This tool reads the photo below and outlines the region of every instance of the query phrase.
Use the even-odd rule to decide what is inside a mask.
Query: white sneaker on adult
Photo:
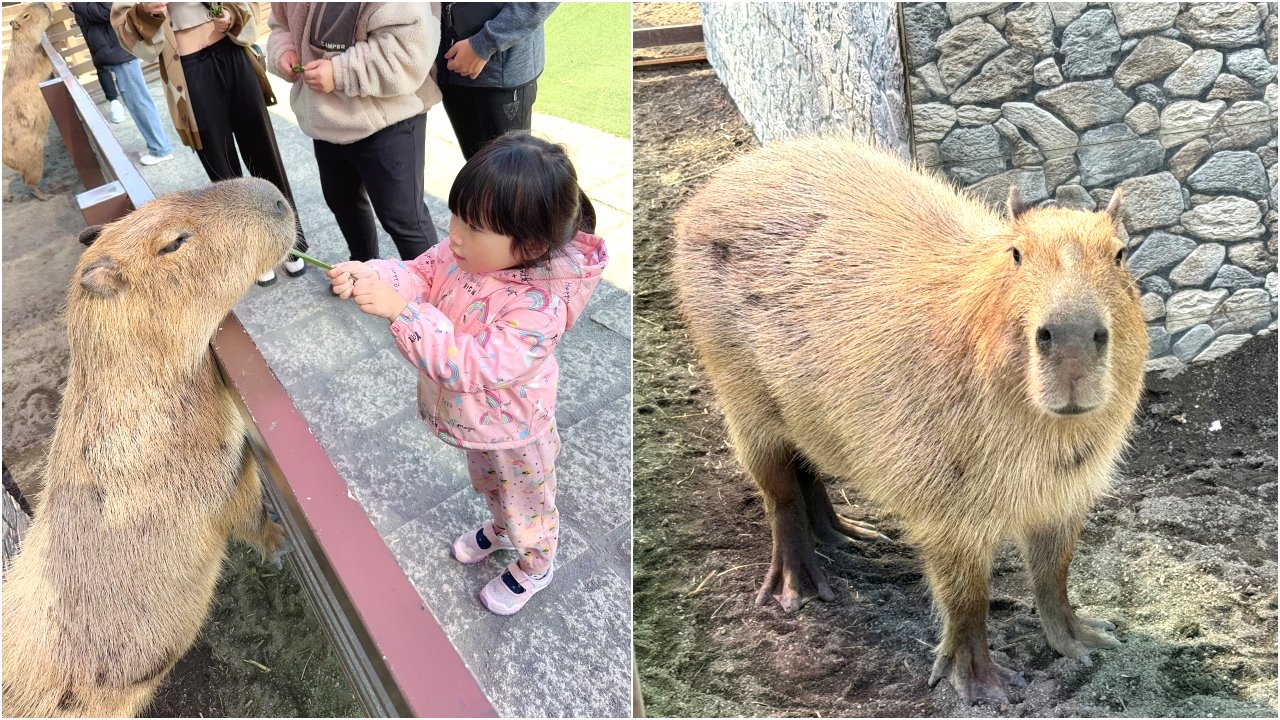
[[[172,152],[162,156],[155,156],[148,152],[148,153],[142,155],[139,160],[144,165],[149,166],[173,159],[173,154]]]
[[[124,122],[125,116],[125,110],[120,100],[116,99],[109,102],[109,110],[110,122],[117,124]]]
[[[256,283],[261,287],[267,287],[277,283],[277,278],[274,270],[270,270],[257,278]]]
[[[294,278],[302,276],[306,271],[307,266],[303,260],[295,258],[290,258],[283,263],[284,267],[288,276]]]

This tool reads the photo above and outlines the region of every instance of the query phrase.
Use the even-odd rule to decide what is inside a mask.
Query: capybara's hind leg
[[[52,197],[40,189],[38,185],[43,173],[43,167],[23,169],[22,176],[23,183],[37,199],[45,201]],[[41,162],[41,157],[36,158],[37,164]]]
[[[1087,655],[1094,649],[1119,647],[1120,643],[1111,633],[1116,627],[1106,620],[1078,617],[1070,605],[1067,594],[1068,571],[1082,523],[1081,518],[1073,518],[1057,525],[1026,530],[1019,536],[1019,543],[1033,581],[1037,608],[1049,645],[1064,656],[1080,660],[1086,664],[1092,664]]]
[[[819,541],[830,545],[843,546],[850,544],[850,540],[878,540],[891,542],[890,538],[880,533],[870,524],[845,518],[836,513],[823,480],[801,459],[795,461],[795,473],[807,507],[813,532]]]
[[[262,489],[256,459],[246,446],[240,475],[235,494],[228,509],[231,522],[231,537],[246,543],[259,552],[264,562],[280,568],[281,564],[281,552],[285,538],[283,529],[280,523],[273,521],[263,503]]]
[[[982,545],[978,538],[955,536],[947,538],[932,538],[922,547],[926,571],[935,604],[943,620],[943,636],[929,682],[930,688],[946,677],[964,703],[971,705],[981,699],[996,704],[1007,703],[1006,685],[1020,686],[1025,684],[1021,675],[997,664],[991,659],[987,644],[987,620],[992,547]]]
[[[787,611],[797,610],[815,596],[828,601],[834,600],[835,595],[818,564],[810,524],[793,465],[794,451],[789,448],[754,445],[743,433],[735,432],[731,424],[731,433],[738,456],[762,492],[771,526],[773,543],[771,563],[764,582],[756,598],[757,604],[763,605],[772,597]]]

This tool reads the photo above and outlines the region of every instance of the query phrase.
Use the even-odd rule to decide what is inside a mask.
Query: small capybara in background
[[[40,43],[41,37],[52,22],[51,10],[43,3],[29,3],[10,23],[12,28],[11,43],[3,78],[3,157],[4,163],[20,174],[23,182],[35,197],[43,201],[50,197],[37,186],[43,174],[45,140],[51,116],[39,88],[39,84],[52,76],[52,66]]]
[[[44,489],[31,527],[3,587],[3,705],[6,716],[132,716],[144,709],[162,679],[191,646],[206,618],[230,537],[247,542],[268,559],[278,551],[284,533],[263,508],[259,475],[236,404],[220,378],[209,344],[220,322],[260,274],[282,262],[295,237],[292,210],[274,185],[260,179],[237,179],[158,198],[116,222],[84,231],[82,241],[91,242],[75,269],[66,309],[70,360],[64,396],[47,459]]]
[[[1078,617],[1066,600],[1068,566],[1086,513],[1108,482],[1127,438],[1140,394],[1148,342],[1134,279],[1124,265],[1125,246],[1114,233],[1118,196],[1104,213],[1024,207],[1011,194],[1009,217],[1001,216],[936,177],[915,172],[899,158],[852,140],[808,139],[774,145],[725,166],[680,210],[673,267],[681,309],[724,414],[736,455],[762,490],[773,533],[772,561],[757,602],[773,598],[792,611],[812,597],[835,598],[816,560],[813,537],[832,542],[879,535],[872,528],[837,516],[818,473],[847,484],[901,520],[909,540],[919,547],[943,630],[930,685],[946,676],[964,701],[1007,701],[1006,684],[1022,684],[1022,676],[991,661],[986,626],[992,556],[1001,539],[1017,538],[1033,579],[1038,610],[1051,647],[1068,657],[1084,659],[1092,649],[1118,646],[1109,622]]]

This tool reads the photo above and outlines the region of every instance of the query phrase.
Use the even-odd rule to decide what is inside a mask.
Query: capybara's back
[[[1025,534],[1083,514],[1105,485],[1127,435],[1140,391],[1147,342],[1134,279],[1123,266],[1124,246],[1113,231],[1117,208],[1091,214],[1052,207],[1026,209],[1011,197],[1011,217],[1001,215],[956,190],[939,176],[918,172],[895,156],[858,142],[821,137],[776,144],[727,165],[682,209],[677,220],[673,272],[690,335],[716,388],[738,456],[765,493],[775,536],[774,561],[761,596],[795,609],[810,596],[833,597],[805,538],[870,537],[876,533],[836,516],[812,470],[850,483],[876,504],[900,518],[911,540],[922,546],[928,568],[979,557],[963,579],[944,580],[929,573],[936,602],[945,607],[953,591],[973,603],[989,548],[1006,536]],[[966,700],[989,696],[964,681]]]

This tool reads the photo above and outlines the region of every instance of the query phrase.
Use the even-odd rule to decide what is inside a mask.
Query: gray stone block
[[[1214,83],[1214,87],[1207,96],[1207,100],[1225,100],[1229,101],[1253,99],[1262,96],[1262,91],[1256,88],[1243,79],[1234,75],[1223,73],[1218,76]]]
[[[1097,204],[1084,188],[1078,185],[1064,185],[1057,187],[1055,195],[1055,202],[1062,207],[1092,211],[1097,209]]]
[[[385,349],[360,359],[339,374],[320,376],[310,383],[293,385],[290,394],[298,408],[308,420],[309,425],[321,440],[325,441],[324,433],[335,427],[366,428],[408,408],[416,408],[416,371],[397,351]]]
[[[1072,156],[1079,141],[1078,136],[1051,113],[1032,103],[1020,102],[1012,102],[1001,105],[1001,111],[1005,119],[1031,136],[1045,156],[1052,159]]]
[[[1276,77],[1276,67],[1268,61],[1264,50],[1260,48],[1249,48],[1230,53],[1227,57],[1226,66],[1235,75],[1243,78],[1256,87],[1264,86]]]
[[[913,129],[916,139],[921,142],[934,142],[942,140],[956,123],[957,117],[956,110],[949,105],[941,103],[930,103],[916,106],[912,109]]]
[[[556,350],[556,356],[560,366],[560,379],[557,402],[557,420],[564,428],[592,414],[630,389],[630,341],[589,318],[583,318],[569,331]]]
[[[1171,268],[1188,256],[1197,247],[1194,240],[1165,232],[1158,231],[1151,233],[1141,245],[1132,254],[1127,262],[1127,267],[1137,277],[1141,278]]]
[[[974,2],[958,3],[950,2],[945,4],[947,12],[952,24],[959,24],[971,18],[982,16],[1003,8],[1005,4],[1001,2]]]
[[[1252,333],[1266,326],[1274,318],[1275,304],[1266,289],[1243,289],[1234,293],[1217,307],[1210,323],[1219,334],[1229,334],[1246,332]],[[1216,292],[1226,292],[1224,289]]]
[[[1082,182],[1086,187],[1108,185],[1120,180],[1149,173],[1163,164],[1164,155],[1160,142],[1154,139],[1139,139],[1123,122],[1083,133],[1077,155],[1079,159]]]
[[[1175,25],[1184,35],[1199,44],[1235,48],[1259,42],[1262,38],[1261,27],[1262,17],[1254,6],[1247,3],[1190,3],[1187,10],[1179,15]]]
[[[1225,241],[1237,241],[1249,239],[1261,235],[1264,227],[1260,224],[1262,214],[1256,203],[1239,197],[1225,196],[1195,207],[1182,215],[1181,223],[1189,233],[1204,240]]]
[[[1153,104],[1143,102],[1137,105],[1124,116],[1125,123],[1137,134],[1141,136],[1158,130],[1160,123],[1158,110]]]
[[[956,128],[941,142],[939,149],[946,175],[962,184],[968,185],[1009,168],[1007,157],[1010,147],[1008,141],[991,125],[974,128]]]
[[[1246,334],[1222,335],[1218,337],[1193,360],[1194,363],[1202,363],[1218,359],[1242,346],[1254,336]]]
[[[938,3],[924,3],[919,5],[904,8],[905,22],[904,26],[909,60],[912,67],[918,67],[932,62],[939,56],[935,45],[936,41],[949,24],[945,12]]]
[[[1221,101],[1204,102],[1190,101],[1177,101],[1169,104],[1161,113],[1161,142],[1164,147],[1172,147],[1206,135],[1209,127],[1225,109],[1225,102]]]
[[[1265,242],[1250,242],[1231,246],[1228,251],[1231,263],[1246,269],[1250,272],[1262,275],[1275,270],[1276,266],[1276,258],[1268,254]]]
[[[1026,168],[1013,170],[991,177],[967,188],[971,194],[987,203],[990,207],[1002,212],[1006,205],[1010,187],[1016,185],[1020,199],[1028,205],[1036,205],[1049,197],[1045,183],[1043,170],[1036,168]]]
[[[1198,169],[1188,177],[1188,184],[1192,191],[1210,193],[1234,193],[1257,200],[1266,198],[1270,191],[1270,185],[1261,160],[1256,153],[1247,151],[1224,151],[1216,153]]]
[[[1233,290],[1261,287],[1265,279],[1253,275],[1246,270],[1237,266],[1224,264],[1219,270],[1211,285],[1211,289],[1223,288]]]
[[[629,339],[632,335],[632,295],[606,282],[601,282],[584,311],[584,316]]]
[[[1186,365],[1175,356],[1170,355],[1152,360],[1148,360],[1144,365],[1144,372],[1158,372],[1162,378],[1168,379],[1177,376],[1185,369]]]
[[[1171,345],[1170,337],[1162,325],[1149,325],[1148,330],[1149,350],[1148,359],[1152,359],[1160,357],[1168,353]]]
[[[1131,37],[1161,31],[1172,27],[1179,11],[1179,3],[1155,3],[1119,2],[1111,5],[1119,33],[1125,37]]]
[[[1056,27],[1061,28],[1065,27],[1079,17],[1084,11],[1087,5],[1085,2],[1050,2],[1046,3],[1050,10]]]
[[[1275,110],[1262,101],[1241,101],[1224,110],[1213,122],[1208,134],[1208,139],[1214,150],[1251,148],[1275,138]]]
[[[1033,79],[1036,84],[1048,87],[1059,85],[1063,82],[1063,78],[1056,62],[1052,57],[1043,60],[1037,63],[1033,67]]]
[[[1157,36],[1150,36],[1141,40],[1134,49],[1118,66],[1113,76],[1117,87],[1127,90],[1137,85],[1154,81],[1164,77],[1182,65],[1192,54],[1192,47],[1178,41]]]
[[[558,466],[562,490],[557,500],[562,513],[573,520],[575,528],[593,544],[619,527],[630,523],[631,503],[631,471],[630,396],[621,396],[599,415],[561,430],[563,448]]]
[[[1002,112],[997,108],[990,108],[971,105],[965,105],[956,109],[955,113],[956,121],[963,127],[974,127],[991,124],[1000,118]]]
[[[1173,154],[1168,163],[1168,169],[1178,181],[1184,181],[1199,164],[1211,153],[1210,143],[1204,139],[1197,139],[1188,143]]]
[[[1054,55],[1054,25],[1051,11],[1048,6],[1042,3],[1025,3],[1018,8],[1006,14],[1007,25],[1003,33],[1011,45],[1037,57],[1045,57]],[[1053,66],[1056,73],[1056,62]],[[1061,74],[1057,79],[1061,82]],[[1040,83],[1048,85],[1053,83]]]
[[[1063,57],[1062,70],[1065,78],[1072,80],[1097,77],[1106,73],[1115,66],[1115,58],[1121,47],[1121,42],[1111,10],[1093,9],[1086,12],[1063,31],[1059,52]]]
[[[1197,246],[1169,275],[1169,279],[1175,287],[1195,287],[1203,285],[1216,274],[1226,256],[1226,249],[1223,245],[1210,243]]]
[[[1181,290],[1172,295],[1166,303],[1166,331],[1173,335],[1200,324],[1206,323],[1214,315],[1228,295],[1228,290]]]
[[[951,103],[995,104],[1024,96],[1030,88],[1034,58],[1021,50],[1012,49],[1006,51],[987,63],[977,75],[954,92],[951,97]]]
[[[1140,300],[1140,304],[1142,309],[1144,320],[1150,322],[1163,318],[1165,314],[1165,305],[1164,298],[1155,293],[1143,294]]]
[[[1041,92],[1036,95],[1036,102],[1066,122],[1077,131],[1119,121],[1135,102],[1115,87],[1109,79],[1078,82],[1071,82]]]
[[[1168,171],[1155,174],[1123,181],[1117,188],[1124,194],[1121,206],[1124,225],[1131,234],[1157,228],[1167,227],[1177,223],[1184,209],[1180,184]]]
[[[1168,281],[1164,278],[1157,275],[1156,276],[1146,277],[1141,280],[1141,287],[1143,292],[1148,292],[1157,293],[1166,298],[1172,293],[1172,287]],[[1135,276],[1139,276],[1139,272],[1133,271],[1131,261],[1128,265]]]
[[[1202,324],[1192,328],[1182,335],[1172,346],[1172,352],[1180,361],[1189,362],[1215,338],[1214,330],[1208,325]]]
[[[1221,68],[1223,59],[1222,53],[1211,49],[1202,49],[1194,52],[1166,78],[1162,88],[1169,97],[1198,97],[1212,84]]]
[[[1141,101],[1149,103],[1159,108],[1163,108],[1167,103],[1167,97],[1163,90],[1154,84],[1145,84],[1137,87],[1134,92]]]

